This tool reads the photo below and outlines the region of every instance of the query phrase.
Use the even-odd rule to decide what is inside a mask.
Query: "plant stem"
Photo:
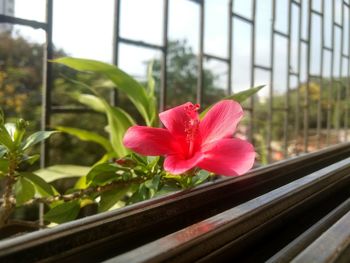
[[[90,187],[85,189],[82,189],[76,192],[70,194],[60,195],[45,197],[34,198],[30,200],[23,204],[24,205],[30,205],[38,203],[44,203],[49,205],[50,204],[56,201],[60,201],[61,200],[66,201],[64,202],[75,200],[84,197],[88,196],[91,194],[96,194],[94,193],[100,194],[107,191],[115,189],[117,187],[125,186],[130,184],[135,183],[139,184],[144,182],[148,179],[139,178],[135,178],[127,181],[115,181],[105,185],[101,186]]]
[[[15,176],[15,172],[17,168],[17,161],[16,154],[12,153],[9,153],[9,158],[8,156],[9,161],[8,172],[6,176],[6,183],[5,190],[3,196],[3,202],[0,208],[0,228],[1,228],[7,224],[9,218],[15,207],[15,199],[12,192],[13,188],[14,185],[16,181]]]

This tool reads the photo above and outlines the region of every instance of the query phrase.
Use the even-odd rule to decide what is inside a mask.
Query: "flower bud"
[[[134,160],[130,158],[121,158],[115,161],[118,165],[125,167],[133,168],[134,167],[137,165],[137,162]]]

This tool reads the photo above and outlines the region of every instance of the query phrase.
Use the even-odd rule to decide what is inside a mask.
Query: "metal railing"
[[[197,102],[201,103],[205,95],[203,79],[205,72],[203,65],[206,60],[213,60],[227,64],[228,73],[227,80],[227,93],[231,93],[236,91],[233,39],[240,39],[239,33],[234,31],[234,24],[238,21],[250,26],[250,46],[248,47],[250,55],[250,87],[256,85],[256,71],[263,71],[269,75],[268,92],[268,99],[265,143],[268,162],[272,162],[274,118],[275,114],[282,113],[284,117],[282,128],[283,138],[280,142],[284,158],[304,152],[308,152],[310,147],[310,136],[316,137],[316,149],[333,143],[332,136],[335,130],[337,137],[337,142],[348,140],[349,112],[349,106],[345,102],[344,109],[344,121],[339,118],[332,125],[332,115],[336,111],[341,111],[340,101],[350,99],[350,56],[349,25],[350,8],[349,1],[339,1],[340,8],[337,1],[320,0],[320,10],[313,8],[314,0],[288,0],[285,12],[281,16],[287,16],[287,31],[276,28],[276,4],[280,3],[275,0],[265,1],[271,10],[270,35],[269,45],[270,56],[268,65],[257,63],[257,15],[258,11],[257,0],[251,0],[251,17],[246,17],[234,9],[235,0],[229,0],[225,3],[228,13],[227,58],[206,52],[204,39],[206,18],[206,0],[188,0],[197,5],[199,10],[199,26],[197,30],[199,39],[198,56],[198,75],[196,93]],[[163,0],[163,9],[162,14],[163,20],[162,41],[161,45],[146,42],[141,39],[132,39],[123,37],[120,33],[120,28],[124,26],[120,21],[121,9],[121,0],[115,0],[113,55],[113,61],[114,65],[119,65],[119,45],[123,44],[161,51],[161,67],[159,107],[163,111],[166,107],[169,88],[167,82],[167,69],[169,34],[169,0]],[[52,114],[61,114],[77,112],[81,113],[84,109],[76,109],[66,106],[53,106],[51,102],[52,81],[51,66],[46,60],[52,58],[52,32],[53,0],[47,0],[47,23],[43,23],[0,15],[0,23],[9,23],[29,26],[45,30],[47,37],[44,59],[42,125],[43,129],[49,127]],[[278,58],[286,61],[287,88],[284,97],[284,105],[278,107],[274,106],[275,84],[275,75],[280,71],[275,64],[277,46],[276,37],[286,40],[287,50],[285,57]],[[253,96],[245,110],[249,113],[248,134],[249,140],[254,141],[255,135],[261,133],[257,127],[257,97]],[[319,74],[311,74],[312,59],[311,54],[316,47],[311,45],[312,37],[316,29],[320,31],[320,42],[316,45],[320,50]],[[310,84],[313,80],[320,84],[319,98],[316,102],[310,100]],[[317,124],[314,130],[310,129],[310,108],[312,103],[317,103]],[[333,96],[335,85],[342,77],[346,78],[345,99],[339,87],[336,91],[336,97]],[[42,166],[49,164],[47,143],[42,149]],[[296,69],[292,69],[292,50],[296,45]],[[297,103],[294,107],[291,103],[291,92],[295,88]],[[330,74],[325,73],[327,62],[324,55],[330,55]],[[303,146],[293,152],[288,150],[292,142]],[[326,29],[331,27],[330,46],[326,42]],[[111,97],[111,102],[117,104],[117,95],[115,91]],[[326,19],[326,6],[331,8],[330,19]],[[328,93],[325,107],[322,103],[322,96]],[[295,39],[291,36],[294,29],[299,33]],[[320,28],[315,27],[315,19],[320,20]],[[307,86],[303,95],[300,90],[302,85]],[[329,86],[324,85],[324,79],[329,79]],[[326,140],[325,144],[322,135],[326,132]],[[292,82],[297,82],[297,87],[292,86]],[[294,115],[294,124],[289,120]],[[336,30],[340,35],[340,39],[336,37]],[[337,19],[337,9],[341,20]],[[337,76],[336,67],[340,69]],[[345,135],[340,138],[341,131]],[[340,45],[339,51],[335,48]],[[306,36],[302,33],[306,30]]]

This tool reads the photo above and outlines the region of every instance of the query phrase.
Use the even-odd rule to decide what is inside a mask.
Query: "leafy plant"
[[[108,139],[94,132],[70,127],[55,127],[59,131],[73,135],[81,140],[94,142],[102,146],[106,154],[94,165],[89,169],[84,167],[67,165],[57,165],[34,172],[25,172],[20,169],[22,163],[26,162],[32,164],[38,159],[39,155],[28,156],[27,152],[34,145],[48,138],[57,131],[45,132],[37,132],[27,137],[25,135],[27,124],[24,120],[19,120],[15,123],[6,123],[1,113],[0,140],[0,180],[6,182],[0,213],[0,227],[5,225],[14,209],[18,206],[29,206],[39,203],[45,204],[46,212],[44,216],[45,222],[61,223],[75,219],[80,215],[80,210],[86,206],[92,205],[97,207],[97,212],[101,212],[151,198],[155,196],[182,189],[196,186],[215,177],[212,173],[196,168],[181,175],[175,175],[165,171],[163,167],[164,157],[144,157],[131,152],[124,145],[122,140],[127,129],[136,124],[136,120],[127,112],[121,108],[109,104],[97,90],[99,89],[71,79],[78,91],[70,94],[73,98],[97,111],[105,114],[107,121],[106,129],[109,135]],[[157,105],[151,65],[148,70],[148,81],[147,88],[142,87],[139,83],[127,74],[114,66],[97,61],[71,58],[62,58],[54,61],[77,70],[84,71],[94,74],[101,74],[113,83],[113,88],[125,93],[143,118],[144,125],[158,127]],[[80,174],[73,187],[59,192],[51,183],[59,179]],[[258,87],[224,98],[241,102],[261,89],[263,87]],[[206,110],[200,116],[205,116]]]

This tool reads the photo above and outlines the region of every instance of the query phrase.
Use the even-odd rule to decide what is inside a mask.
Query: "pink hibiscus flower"
[[[134,126],[128,129],[123,140],[125,146],[140,154],[150,156],[157,156],[161,155],[165,156],[164,169],[173,174],[181,174],[195,167],[198,167],[211,172],[227,176],[233,176],[240,175],[248,171],[254,165],[255,154],[253,146],[246,141],[235,138],[233,138],[233,134],[239,121],[243,115],[243,111],[239,103],[229,100],[223,100],[216,104],[210,109],[201,121],[198,115],[199,104],[194,105],[189,102],[158,114],[166,129],[141,126]]]

